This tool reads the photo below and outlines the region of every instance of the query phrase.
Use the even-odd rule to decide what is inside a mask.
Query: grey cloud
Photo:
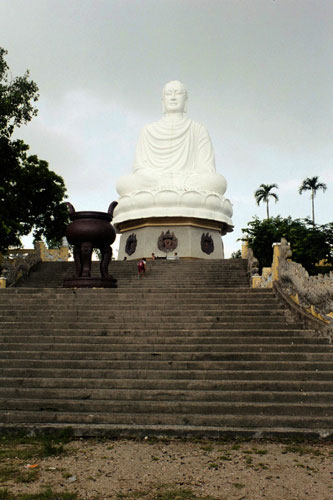
[[[314,175],[325,176],[332,166],[333,149],[331,137],[333,126],[332,106],[333,54],[333,2],[305,0],[72,0],[3,0],[0,4],[1,45],[9,50],[8,60],[13,74],[21,74],[27,67],[40,88],[40,115],[28,128],[19,130],[19,135],[26,137],[33,151],[49,160],[52,167],[64,176],[71,196],[97,203],[114,191],[114,181],[123,170],[130,167],[139,130],[145,123],[160,118],[160,89],[166,81],[177,78],[184,81],[189,91],[189,116],[206,124],[214,143],[218,170],[227,177],[229,198],[251,199],[259,183],[280,182]],[[280,201],[273,209],[274,214],[308,215],[307,199],[291,192],[281,192]],[[235,203],[235,222],[238,226],[233,235],[227,236],[234,247],[241,228],[254,213],[264,216],[264,209],[256,206],[253,198],[253,204]],[[318,203],[318,221],[326,222],[333,209],[331,198],[327,193]],[[84,97],[80,103],[80,121],[73,120],[74,111],[66,102],[66,96],[81,92]],[[92,188],[88,176],[94,157],[100,170]],[[91,95],[105,108],[84,114],[84,108],[90,106]],[[74,184],[75,173],[82,167],[85,173],[80,180],[80,192]],[[61,134],[62,123],[72,120],[72,128]],[[75,142],[80,135],[84,145],[81,149]],[[99,179],[106,175],[109,187]],[[332,190],[332,178],[328,176],[329,190]]]

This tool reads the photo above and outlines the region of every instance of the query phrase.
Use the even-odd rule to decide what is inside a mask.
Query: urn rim
[[[103,220],[111,222],[112,221],[112,217],[113,216],[108,213],[104,212],[92,211],[78,211],[80,212],[75,212],[72,214],[70,214],[70,218],[72,221],[82,219],[92,219]]]

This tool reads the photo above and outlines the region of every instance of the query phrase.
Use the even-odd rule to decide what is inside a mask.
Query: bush
[[[311,221],[307,219],[303,220],[297,219],[293,220],[291,217],[285,218],[278,217],[262,220],[255,216],[252,221],[248,223],[248,227],[242,229],[244,236],[243,241],[247,241],[255,256],[259,261],[260,269],[271,266],[273,254],[273,243],[279,242],[283,236],[290,243],[292,251],[292,259],[296,262],[300,263],[310,274],[317,274],[321,270],[316,266],[321,260],[325,260],[329,266],[333,264],[333,223],[322,225],[313,225]]]

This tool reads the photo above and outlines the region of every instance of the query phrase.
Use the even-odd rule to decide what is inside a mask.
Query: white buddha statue
[[[144,127],[141,133],[136,150],[133,173],[122,177],[118,181],[116,187],[120,197],[118,206],[115,211],[114,224],[135,218],[165,216],[176,216],[208,218],[224,222],[231,226],[232,206],[223,196],[226,190],[226,179],[216,172],[214,152],[208,132],[204,126],[186,117],[187,91],[180,81],[171,81],[164,86],[162,94],[163,118]]]
[[[154,189],[176,188],[184,191],[194,188],[217,192],[223,195],[226,189],[226,181],[222,175],[216,174],[214,153],[210,138],[207,131],[203,125],[186,118],[185,113],[187,98],[187,92],[183,84],[178,81],[171,81],[164,86],[162,97],[164,115],[162,119],[144,127],[137,146],[134,164],[134,174],[120,178],[117,184],[117,191],[121,196],[140,189]]]

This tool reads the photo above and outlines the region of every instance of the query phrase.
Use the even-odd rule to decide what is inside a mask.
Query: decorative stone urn
[[[71,222],[66,229],[66,236],[68,241],[74,248],[75,276],[64,280],[64,287],[116,287],[117,280],[108,274],[108,268],[112,255],[112,249],[110,245],[115,241],[116,233],[114,228],[110,223],[113,217],[113,212],[117,204],[116,200],[109,205],[108,212],[82,211],[76,212],[72,204],[66,203],[70,213]],[[91,263],[92,253],[94,248],[100,249],[101,257],[100,268],[101,278],[91,277]]]

